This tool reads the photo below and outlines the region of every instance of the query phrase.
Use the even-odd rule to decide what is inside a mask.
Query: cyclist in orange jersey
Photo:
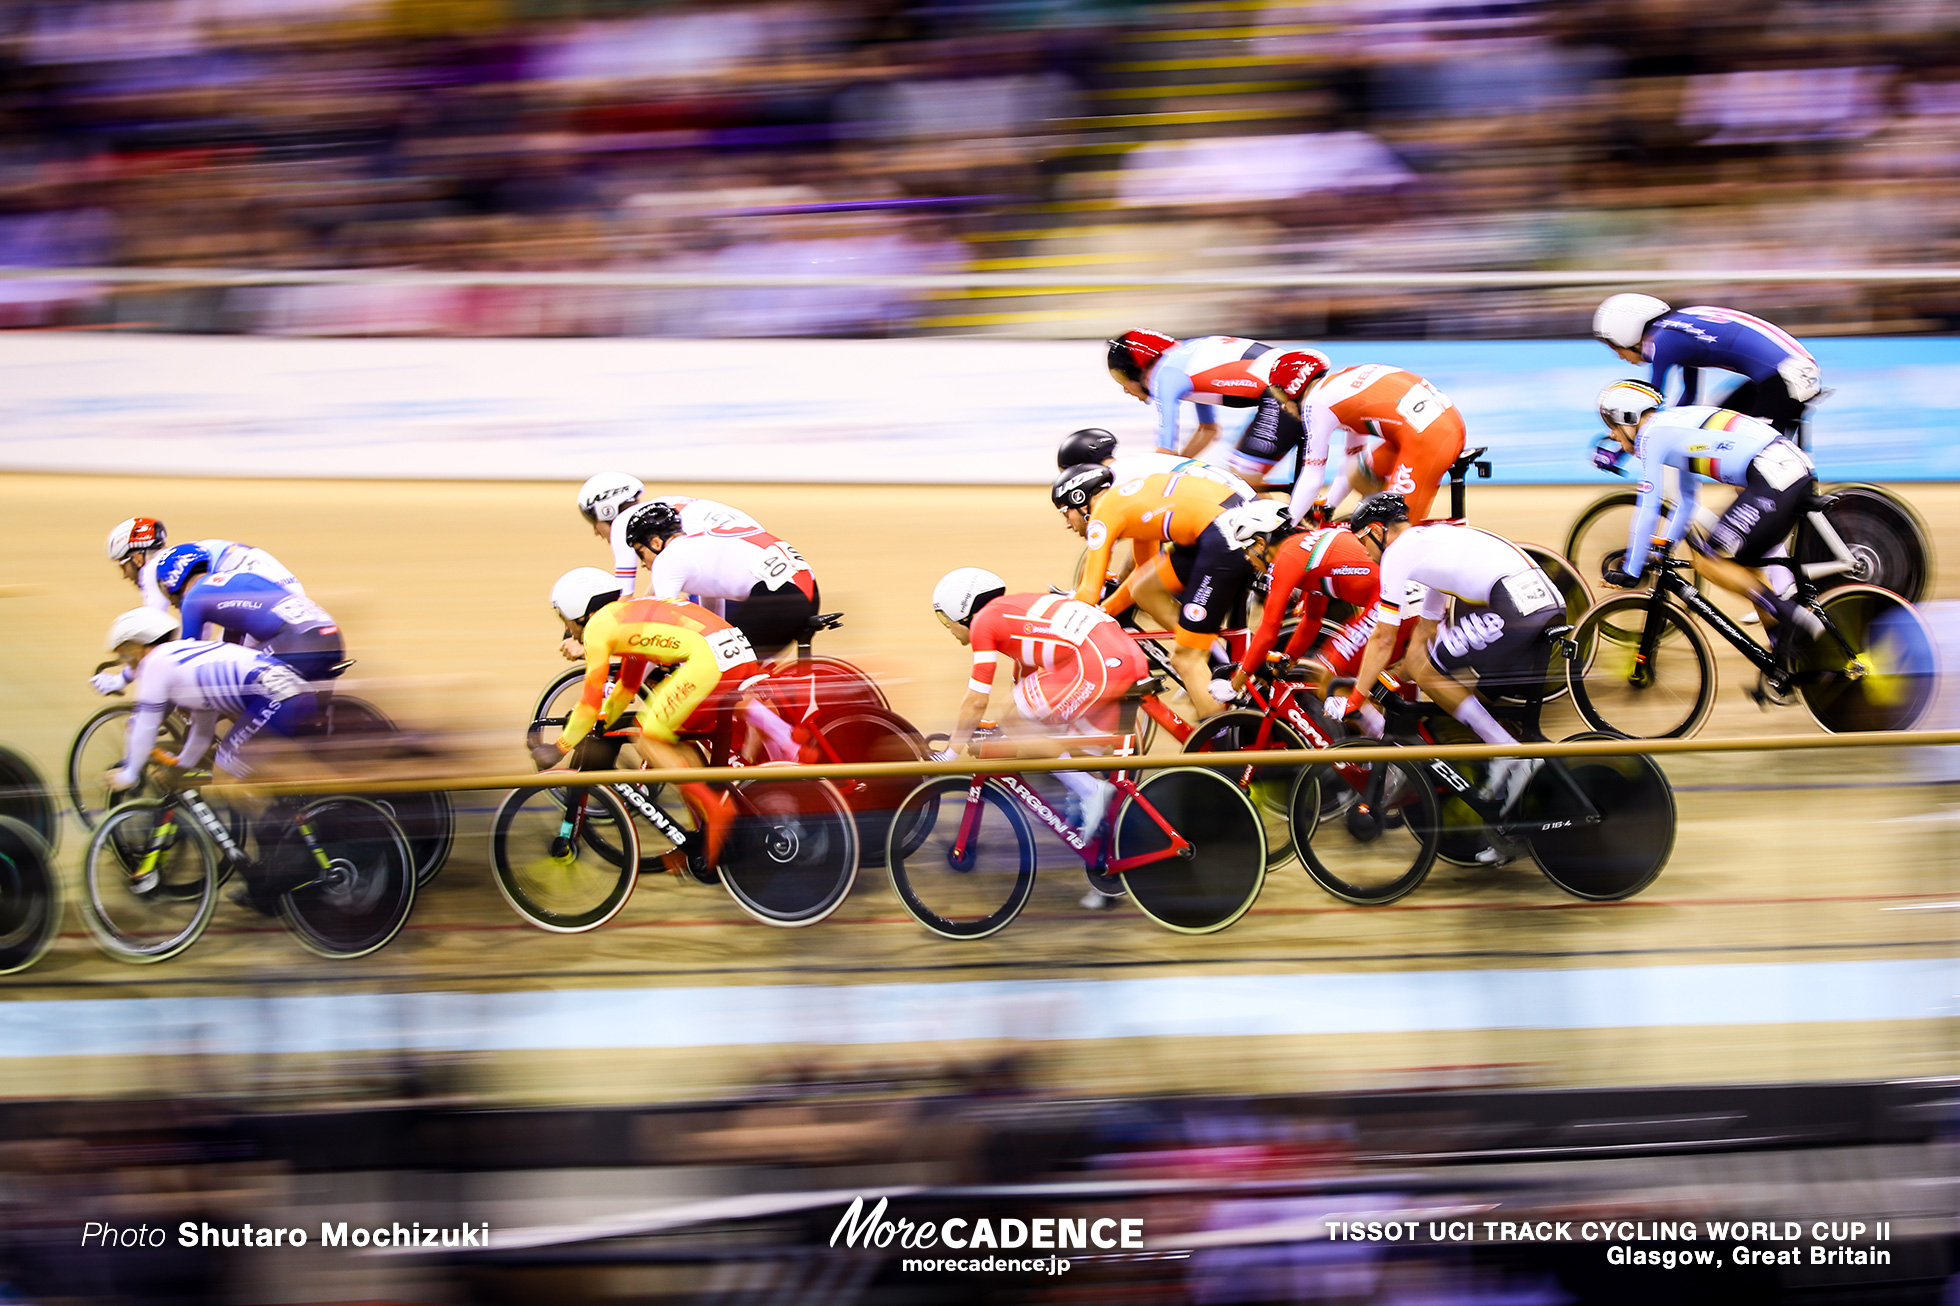
[[[1385,490],[1404,496],[1413,522],[1426,520],[1435,492],[1464,447],[1466,434],[1462,416],[1447,397],[1415,373],[1379,364],[1356,365],[1329,372],[1319,355],[1297,367],[1289,353],[1272,364],[1273,391],[1290,410],[1303,416],[1304,446],[1290,504],[1295,521],[1325,522],[1353,489],[1364,497]],[[1344,455],[1352,460],[1329,476],[1329,462]],[[1382,442],[1372,454],[1364,453],[1371,434]],[[1336,435],[1343,439],[1342,452],[1332,450]]]

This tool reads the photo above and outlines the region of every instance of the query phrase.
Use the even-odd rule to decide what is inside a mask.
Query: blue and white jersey
[[[337,628],[332,617],[304,594],[296,594],[262,574],[242,570],[203,577],[191,585],[182,596],[182,629],[191,632],[207,632],[213,628],[238,634],[252,646],[265,645],[285,633],[316,630],[332,634]]]
[[[1156,420],[1156,446],[1160,451],[1175,452],[1179,449],[1180,403],[1188,401],[1197,406],[1200,423],[1216,423],[1214,406],[1255,407],[1266,395],[1270,368],[1280,355],[1269,345],[1239,337],[1209,336],[1181,340],[1162,355],[1151,372],[1148,383]]]
[[[186,768],[197,764],[210,744],[218,715],[243,716],[259,711],[266,703],[280,701],[306,691],[306,685],[288,666],[266,654],[215,641],[177,640],[158,645],[143,659],[135,679],[137,707],[129,722],[123,765],[115,780],[117,788],[130,788],[140,779],[142,768],[154,748],[163,717],[175,706],[191,712],[192,727],[179,760]]]
[[[213,577],[241,571],[263,576],[295,595],[304,595],[303,587],[291,571],[266,551],[246,544],[220,539],[207,539],[194,542],[212,559],[208,574]],[[168,613],[172,607],[156,582],[156,568],[162,551],[155,551],[146,561],[138,580],[145,606]]]
[[[1771,323],[1739,311],[1711,306],[1696,306],[1671,311],[1651,325],[1642,343],[1642,353],[1651,366],[1651,384],[1665,393],[1673,371],[1680,370],[1683,379],[1677,405],[1692,406],[1701,400],[1701,369],[1711,368],[1740,374],[1757,383],[1782,374],[1793,397],[1805,403],[1819,391],[1816,360],[1795,338]]]
[[[1680,500],[1665,537],[1671,545],[1680,541],[1693,517],[1700,481],[1709,480],[1738,486],[1745,483],[1750,463],[1780,439],[1808,473],[1809,463],[1799,450],[1775,429],[1758,419],[1709,405],[1655,410],[1641,425],[1635,452],[1640,466],[1639,498],[1629,534],[1623,570],[1638,576],[1647,560],[1660,513],[1665,469],[1671,467],[1679,473]]]

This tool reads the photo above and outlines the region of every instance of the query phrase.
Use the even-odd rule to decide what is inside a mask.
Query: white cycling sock
[[[769,761],[796,761],[800,753],[793,739],[792,727],[770,708],[759,701],[752,700],[744,706],[744,721],[764,735]]]
[[[1063,771],[1054,773],[1056,777],[1077,799],[1085,804],[1098,799],[1106,782],[1100,776],[1084,772]]]
[[[1475,732],[1483,742],[1492,745],[1513,744],[1517,742],[1490,714],[1482,701],[1473,695],[1466,697],[1452,715]]]

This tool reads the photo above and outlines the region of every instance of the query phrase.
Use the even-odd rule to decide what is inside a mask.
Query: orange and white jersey
[[[1453,437],[1460,434],[1461,419],[1450,400],[1423,378],[1406,370],[1379,364],[1360,364],[1336,370],[1311,391],[1303,408],[1305,442],[1300,471],[1293,493],[1292,509],[1296,519],[1303,517],[1323,487],[1335,437],[1343,437],[1343,454],[1360,454],[1371,434],[1399,448],[1421,441],[1438,421],[1450,428]]]

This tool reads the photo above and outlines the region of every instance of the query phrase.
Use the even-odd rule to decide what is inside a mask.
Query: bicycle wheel
[[[1578,653],[1566,666],[1575,707],[1590,728],[1627,738],[1686,738],[1698,731],[1714,707],[1717,684],[1716,664],[1708,642],[1685,611],[1650,594],[1635,593],[1607,597],[1585,614],[1574,635]],[[1658,602],[1657,629],[1649,637],[1650,609]]]
[[[118,703],[100,709],[83,724],[71,745],[66,762],[67,791],[76,814],[85,830],[94,829],[113,802],[107,776],[123,761],[127,720],[136,711],[133,703]],[[184,737],[184,724],[180,714],[172,712],[165,717],[158,735],[157,746],[174,753],[180,750]],[[122,798],[155,797],[146,781],[144,786]]]
[[[1229,926],[1251,908],[1264,883],[1266,859],[1264,827],[1249,798],[1232,782],[1213,771],[1181,768],[1156,773],[1138,784],[1138,795],[1125,801],[1116,817],[1114,859],[1123,860],[1168,849],[1171,843],[1147,809],[1152,809],[1191,845],[1190,854],[1145,863],[1122,874],[1135,905],[1159,925],[1181,933],[1209,933]]]
[[[818,737],[804,747],[804,762],[909,762],[926,760],[927,752],[923,737],[898,714],[862,706],[837,713],[818,712],[801,729],[812,730]],[[833,782],[856,819],[859,850],[867,866],[882,864],[895,813],[915,784],[916,776],[839,779]],[[925,832],[917,827],[905,831],[905,841],[915,848]]]
[[[50,847],[35,828],[13,817],[0,815],[0,974],[10,974],[29,967],[48,951],[58,934],[62,915],[59,879],[55,872]]]
[[[419,886],[427,885],[444,866],[453,847],[454,831],[454,812],[451,797],[443,790],[361,795],[389,814],[407,839]]]
[[[1564,604],[1564,622],[1575,626],[1593,602],[1593,595],[1584,577],[1571,561],[1543,546],[1523,542],[1518,546],[1548,577]],[[1562,660],[1555,653],[1548,666],[1541,702],[1553,702],[1562,698],[1570,691]],[[1504,702],[1524,702],[1523,693],[1515,687],[1496,687],[1491,692],[1491,697]]]
[[[719,870],[726,888],[744,910],[764,923],[786,927],[812,924],[830,914],[847,896],[858,871],[857,828],[849,809],[833,785],[826,781],[760,779],[741,782],[732,789],[737,813],[723,851]]]
[[[974,785],[965,777],[947,776],[924,780],[901,802],[888,841],[887,865],[894,889],[909,913],[930,931],[951,939],[979,939],[997,932],[1017,917],[1032,893],[1037,862],[1033,833],[1017,804],[993,783]],[[961,859],[955,856],[955,845],[971,808],[973,820]],[[916,831],[916,840],[899,832]]]
[[[533,720],[541,718],[554,718],[563,719],[569,716],[580,695],[585,673],[582,666],[576,666],[566,671],[548,684],[539,696],[532,715]]]
[[[1427,771],[1420,763],[1395,761],[1391,763],[1323,763],[1301,768],[1291,795],[1295,850],[1309,876],[1332,896],[1361,905],[1379,905],[1394,901],[1416,888],[1432,868],[1442,837],[1438,806]],[[1371,806],[1365,798],[1383,767],[1381,801]],[[1334,748],[1356,747],[1373,741],[1341,741]]]
[[[1815,638],[1798,635],[1792,663],[1800,696],[1817,723],[1831,734],[1865,730],[1893,731],[1913,728],[1930,705],[1935,693],[1938,662],[1931,630],[1915,609],[1891,591],[1860,584],[1833,590],[1819,601],[1828,620],[1851,646],[1851,654],[1829,630]]]
[[[1914,512],[1898,497],[1875,485],[1846,485],[1828,491],[1836,500],[1824,516],[1850,552],[1853,568],[1849,573],[1819,578],[1819,585],[1827,589],[1852,584],[1870,584],[1887,589],[1912,604],[1923,599],[1931,573],[1931,546],[1924,527]],[[1806,529],[1798,562],[1808,565],[1836,560],[1828,545]]]
[[[25,755],[0,745],[0,815],[20,821],[34,831],[46,845],[50,857],[58,844],[60,825],[55,800],[37,769]]]
[[[380,805],[359,797],[337,796],[310,800],[294,815],[268,858],[269,866],[303,868],[308,880],[281,895],[280,906],[285,922],[306,949],[324,957],[349,960],[374,952],[396,937],[412,910],[416,885],[414,858],[399,826]],[[317,855],[301,831],[302,826],[310,830]]]
[[[1263,825],[1268,873],[1282,866],[1294,856],[1289,830],[1291,793],[1301,767],[1296,764],[1255,767],[1220,768],[1218,772],[1248,795]],[[1245,708],[1227,711],[1202,722],[1184,744],[1183,753],[1242,751],[1260,747],[1276,749],[1302,749],[1307,745],[1292,728],[1275,721],[1265,745],[1257,743],[1265,714]]]
[[[176,956],[198,938],[216,908],[220,856],[209,836],[188,814],[174,807],[161,800],[145,799],[119,805],[99,820],[84,856],[84,919],[95,941],[111,958],[132,963],[152,963]]]
[[[630,816],[620,798],[606,787],[588,786],[564,790],[525,789],[512,792],[498,807],[491,831],[491,858],[498,889],[514,909],[529,922],[547,931],[570,933],[593,929],[617,914],[631,896],[639,871],[639,842]]]
[[[1669,860],[1676,832],[1676,811],[1671,788],[1661,768],[1647,755],[1628,755],[1549,759],[1532,779],[1517,807],[1523,821],[1572,820],[1574,824],[1526,835],[1526,842],[1545,875],[1564,892],[1589,900],[1610,901],[1631,897],[1652,883]],[[1598,824],[1579,824],[1583,809],[1553,768],[1561,766],[1602,817]],[[1580,734],[1573,739],[1611,738],[1600,734]]]

